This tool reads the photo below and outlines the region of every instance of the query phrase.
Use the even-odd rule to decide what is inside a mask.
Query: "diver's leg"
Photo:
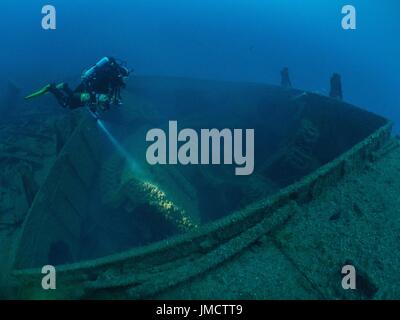
[[[68,106],[69,96],[62,92],[60,88],[54,84],[51,84],[48,90],[50,92],[54,95],[60,105],[65,108],[66,107]]]
[[[67,83],[62,83],[58,85],[60,86],[60,87],[68,96],[72,97],[74,94],[73,90],[71,89]]]
[[[82,98],[83,93],[77,92],[73,92],[71,91],[72,94],[69,96],[68,105],[71,110],[79,108],[84,107],[87,102]]]

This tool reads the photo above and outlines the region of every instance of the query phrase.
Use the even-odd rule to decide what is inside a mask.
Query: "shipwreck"
[[[27,115],[17,132],[31,131],[22,138],[32,142],[8,140],[1,144],[0,160],[16,182],[13,188],[2,187],[2,206],[8,210],[0,216],[0,236],[7,249],[0,256],[3,275],[0,284],[8,295],[20,298],[67,299],[285,299],[372,299],[400,297],[400,289],[395,286],[400,260],[396,252],[400,228],[398,195],[400,187],[399,139],[392,135],[392,124],[387,119],[339,100],[295,89],[258,84],[155,77],[136,77],[129,85],[124,105],[105,114],[101,120],[106,132],[85,109],[68,114],[47,109],[49,114]],[[253,175],[237,177],[230,166],[150,166],[146,161],[146,133],[150,128],[166,126],[171,119],[188,128],[255,128],[255,161]],[[341,268],[350,263],[358,270],[360,291],[352,292],[341,289]],[[42,265],[55,265],[57,270],[57,290],[41,290]],[[15,190],[19,205],[5,204],[8,190]],[[2,135],[13,129],[2,122]]]

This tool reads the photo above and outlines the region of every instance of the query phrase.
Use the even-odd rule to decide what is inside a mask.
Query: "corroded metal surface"
[[[92,182],[99,165],[98,161],[99,147],[96,139],[98,135],[94,120],[89,116],[83,115],[79,124],[59,154],[50,172],[35,198],[24,222],[22,233],[14,263],[16,267],[21,266],[33,266],[45,262],[52,243],[56,241],[64,241],[73,248],[77,246],[81,230],[80,225],[88,208],[89,195]],[[79,157],[72,156],[79,153]]]

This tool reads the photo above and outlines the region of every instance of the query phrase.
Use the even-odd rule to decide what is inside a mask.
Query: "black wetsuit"
[[[102,94],[107,95],[111,100],[120,101],[121,99],[120,91],[125,85],[123,78],[125,70],[112,58],[109,58],[109,63],[101,68],[96,69],[94,74],[88,78],[84,79],[76,88],[75,90],[71,90],[69,86],[65,84],[60,88],[53,86],[48,90],[54,94],[60,104],[64,107],[68,107],[71,109],[75,109],[90,104],[95,104],[97,100],[97,95]],[[90,102],[82,102],[81,97],[82,93],[90,94]]]
[[[123,68],[116,62],[114,58],[109,58],[109,63],[97,69],[94,75],[84,80],[78,88],[84,89],[86,92],[94,91],[97,93],[108,94],[116,88],[120,88],[125,86],[122,75]]]
[[[65,108],[67,107],[71,109],[74,109],[79,108],[85,106],[85,102],[84,104],[81,99],[81,94],[84,92],[80,92],[76,90],[72,91],[68,84],[64,84],[62,88],[59,88],[54,85],[51,86],[49,90],[56,98],[60,105]]]

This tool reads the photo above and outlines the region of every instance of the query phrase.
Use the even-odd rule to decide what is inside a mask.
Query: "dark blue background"
[[[299,88],[327,93],[329,78],[332,72],[342,73],[344,90],[346,100],[400,122],[399,74],[400,70],[400,3],[395,0],[263,0],[79,0],[74,1],[60,0],[3,0],[0,4],[1,15],[0,24],[2,43],[0,53],[0,84],[11,78],[26,91],[48,82],[78,76],[83,69],[105,55],[113,55],[128,61],[138,74],[170,75],[217,79],[240,80],[274,83],[279,83],[279,71],[284,65],[290,68],[293,85]],[[341,27],[341,7],[346,4],[352,4],[357,8],[358,27],[357,31],[344,31]],[[57,31],[45,31],[41,29],[41,7],[46,4],[56,5],[57,11]]]

